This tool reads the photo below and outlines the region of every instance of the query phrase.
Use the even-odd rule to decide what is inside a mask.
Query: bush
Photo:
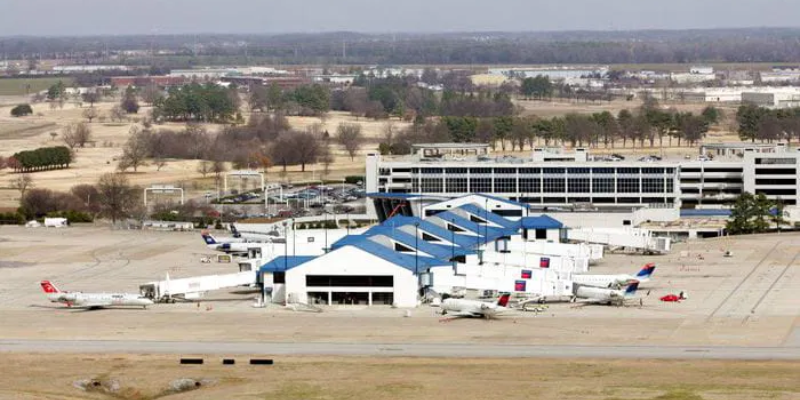
[[[358,184],[359,181],[363,183],[365,179],[365,177],[363,176],[346,176],[345,178],[345,182],[349,184]]]
[[[33,114],[33,110],[29,104],[20,104],[11,109],[11,115],[14,117],[21,117]]]
[[[24,225],[26,221],[25,216],[17,212],[7,212],[5,213],[0,213],[0,225]]]

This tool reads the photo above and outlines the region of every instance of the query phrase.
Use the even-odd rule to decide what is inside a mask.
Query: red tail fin
[[[508,303],[510,298],[510,294],[506,293],[504,293],[498,298],[497,305],[502,307],[506,307]]]
[[[50,294],[56,293],[60,293],[60,292],[56,286],[54,285],[49,281],[45,280],[46,281],[41,281],[40,285],[45,293]]]

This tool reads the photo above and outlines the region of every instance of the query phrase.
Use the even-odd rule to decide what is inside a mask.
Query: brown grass
[[[800,364],[791,362],[622,360],[518,359],[338,358],[293,357],[275,359],[275,366],[248,366],[246,357],[238,357],[236,366],[221,366],[221,358],[208,357],[204,366],[180,366],[176,356],[132,355],[99,355],[5,354],[0,369],[0,397],[30,399],[116,398],[123,399],[153,399],[169,396],[176,399],[217,399],[224,398],[305,400],[314,399],[503,399],[625,399],[680,400],[715,399],[796,399],[800,394],[800,382],[796,378]],[[201,388],[177,395],[169,389],[170,383],[183,377],[203,381]],[[85,379],[98,381],[101,389],[84,391],[74,387],[73,382]],[[102,386],[113,381],[119,382],[120,389],[110,395],[103,393]]]

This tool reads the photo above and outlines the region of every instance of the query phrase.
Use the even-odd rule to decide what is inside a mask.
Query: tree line
[[[790,143],[793,138],[800,140],[800,108],[778,109],[770,109],[749,104],[746,104],[739,107],[737,111],[736,119],[738,123],[738,132],[740,139],[755,142],[756,140],[770,142],[784,140]]]
[[[95,37],[0,37],[0,47],[9,59],[23,59],[34,53],[43,59],[69,58],[88,64],[101,62],[107,57],[109,49],[142,50],[148,55],[139,57],[125,56],[119,61],[128,65],[154,64],[153,69],[186,68],[192,65],[224,65],[256,63],[283,64],[486,64],[568,64],[585,63],[602,64],[732,62],[800,62],[800,44],[794,39],[800,35],[797,28],[748,28],[744,29],[615,31],[520,32],[413,34],[367,34],[347,32],[294,35],[231,34],[181,35],[133,35],[107,36],[99,40]],[[172,50],[165,55],[151,55],[152,46],[162,50]],[[342,55],[342,42],[347,44],[347,55]],[[246,43],[246,46],[231,46],[227,43]],[[185,43],[196,43],[191,48]]]
[[[6,160],[7,166],[17,172],[34,172],[68,168],[72,160],[72,152],[67,147],[61,146],[47,147],[34,150],[18,152]]]
[[[378,149],[384,154],[410,154],[412,143],[461,142],[476,142],[489,143],[494,149],[498,146],[504,151],[509,147],[513,151],[535,146],[540,142],[546,146],[568,144],[573,147],[615,147],[620,140],[625,148],[629,141],[634,148],[638,142],[640,147],[655,146],[657,139],[660,146],[666,137],[671,147],[674,138],[679,146],[683,144],[691,146],[703,139],[711,126],[720,120],[720,113],[716,108],[708,107],[700,114],[661,109],[652,102],[637,110],[621,110],[616,116],[608,111],[586,115],[572,113],[562,117],[544,118],[533,116],[505,116],[482,118],[469,116],[463,117],[447,117],[416,123],[404,130],[386,129]]]

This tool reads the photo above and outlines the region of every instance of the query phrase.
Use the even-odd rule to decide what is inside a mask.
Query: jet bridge
[[[166,275],[166,279],[162,281],[150,282],[139,286],[141,295],[156,302],[173,302],[177,299],[190,300],[196,300],[202,298],[207,292],[244,286],[251,286],[256,284],[256,270],[250,270],[231,274],[212,275],[175,279],[170,279],[169,274]]]
[[[664,254],[671,251],[671,239],[667,237],[656,237],[650,230],[635,228],[622,229],[606,228],[577,228],[567,230],[567,238],[571,241],[599,244],[614,247],[622,247],[635,249],[643,252]]]

